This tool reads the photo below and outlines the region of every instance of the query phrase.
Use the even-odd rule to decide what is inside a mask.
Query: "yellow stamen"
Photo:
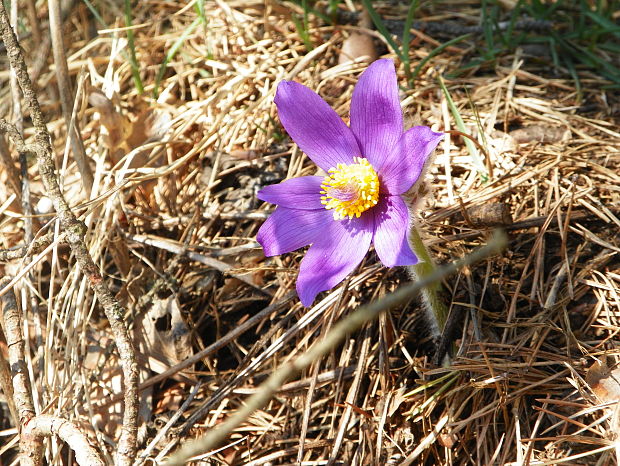
[[[336,168],[332,168],[328,171],[329,175],[325,177],[321,186],[321,202],[327,210],[334,209],[333,215],[335,220],[358,217],[364,212],[377,204],[379,196],[379,179],[377,174],[366,158],[355,157],[353,165],[338,164]]]

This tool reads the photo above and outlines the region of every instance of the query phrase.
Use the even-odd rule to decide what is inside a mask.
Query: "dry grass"
[[[494,70],[445,81],[469,132],[485,147],[492,174],[486,182],[475,170],[463,139],[451,134],[440,146],[428,177],[431,193],[420,211],[420,227],[440,263],[463,255],[487,239],[490,229],[468,217],[470,207],[506,204],[516,223],[508,226],[512,242],[503,256],[463,271],[448,282],[453,312],[460,312],[455,359],[450,367],[435,367],[418,303],[381,317],[279,392],[266,408],[254,414],[206,464],[356,464],[442,464],[616,464],[617,384],[604,391],[588,369],[602,359],[613,369],[618,353],[616,336],[620,330],[620,182],[620,134],[617,129],[620,99],[593,74],[582,75],[583,97],[577,94],[569,75],[557,77],[527,56],[504,56]],[[89,249],[128,310],[139,346],[143,386],[141,452],[156,464],[182,440],[200,435],[236,409],[275,367],[303,352],[344,314],[397,288],[406,277],[404,270],[382,268],[372,252],[350,278],[307,310],[291,295],[302,251],[266,260],[254,239],[257,229],[272,209],[255,198],[258,188],[290,177],[313,174],[315,168],[285,135],[277,119],[273,98],[278,81],[292,78],[316,90],[346,119],[352,90],[365,64],[336,65],[348,29],[322,25],[311,30],[315,49],[308,54],[291,19],[291,7],[268,1],[206,2],[207,24],[197,26],[168,65],[157,100],[152,98],[157,72],[168,50],[196,18],[195,9],[170,3],[147,3],[134,8],[135,42],[145,93],[139,96],[132,79],[123,24],[93,36],[93,20],[83,4],[77,5],[65,26],[68,65],[75,83],[84,78],[76,113],[95,175],[92,200],[85,197],[74,161],[64,152],[66,135],[51,66],[46,66],[37,81],[58,157],[58,165],[66,196],[89,225]],[[100,309],[66,248],[57,243],[33,262],[31,272],[19,282],[26,318],[30,368],[38,410],[78,420],[109,459],[118,434],[120,371]],[[423,123],[445,131],[456,129],[436,75],[450,72],[469,50],[451,48],[434,58],[417,79],[415,88],[403,90],[403,108],[411,124]],[[11,204],[12,175],[5,166],[0,174],[1,249],[22,245],[24,220],[18,203]],[[54,228],[35,167],[30,170],[33,204],[39,206],[42,234]],[[15,432],[3,402],[0,457],[5,465],[15,457]],[[2,57],[0,113],[7,115],[11,108],[6,61]],[[437,45],[419,35],[412,50],[414,65]],[[50,464],[66,464],[67,451],[52,440],[47,453]],[[87,104],[96,88],[113,100],[114,107]],[[27,262],[16,260],[3,264],[4,274],[18,274]],[[542,141],[512,130],[534,127],[548,139]],[[38,45],[27,38],[22,43],[34,63]],[[176,365],[204,348],[199,361]],[[260,317],[239,332],[239,327],[260,312]]]

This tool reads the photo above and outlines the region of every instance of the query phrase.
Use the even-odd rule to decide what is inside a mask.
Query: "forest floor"
[[[34,29],[25,7],[18,31],[57,156],[58,175],[67,201],[88,227],[86,243],[105,280],[126,310],[137,352],[141,377],[138,464],[159,464],[185,441],[203,435],[238,410],[276,368],[304,353],[346,315],[410,282],[405,269],[382,267],[373,250],[345,282],[319,296],[311,308],[302,307],[294,291],[302,251],[265,259],[255,233],[274,208],[255,197],[261,187],[317,170],[282,129],[273,100],[278,82],[292,79],[317,91],[347,122],[353,86],[369,62],[360,55],[394,59],[407,127],[424,123],[437,131],[461,131],[477,141],[447,132],[425,177],[430,191],[417,213],[419,230],[438,264],[454,261],[487,242],[497,225],[508,231],[509,243],[504,253],[461,270],[443,282],[454,318],[453,356],[448,364],[438,365],[419,300],[382,314],[282,387],[268,403],[245,420],[223,443],[194,464],[259,465],[382,464],[619,464],[620,333],[620,80],[619,19],[611,1],[605,10],[583,3],[495,2],[423,2],[413,13],[412,27],[402,46],[409,2],[373,2],[372,14],[361,14],[358,2],[287,2],[253,0],[137,3],[128,16],[115,2],[75,2],[65,16],[63,31],[66,60],[75,96],[74,113],[93,176],[92,188],[86,186],[69,148],[44,5]],[[14,287],[24,310],[27,362],[37,410],[78,422],[107,461],[111,463],[121,424],[121,371],[107,321],[68,247],[63,244],[35,162],[30,163],[27,176],[35,216],[28,220],[14,147],[0,139],[0,248],[6,250],[27,244],[26,224],[31,223],[35,239],[51,232],[52,243],[43,252],[1,262],[3,275],[16,276],[29,267]],[[0,464],[11,464],[17,453],[17,432],[5,398],[0,398]],[[15,115],[6,60],[0,53],[0,116],[12,120]],[[57,439],[46,445],[48,465],[72,464],[69,451]],[[26,118],[25,138],[33,135]]]

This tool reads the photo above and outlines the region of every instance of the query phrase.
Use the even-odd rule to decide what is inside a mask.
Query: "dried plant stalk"
[[[192,456],[206,452],[220,444],[232,430],[236,428],[256,410],[264,406],[288,379],[294,375],[308,368],[311,364],[324,356],[341,342],[345,337],[377,317],[382,313],[403,304],[419,293],[423,289],[434,284],[463,267],[477,262],[500,251],[506,246],[507,238],[505,234],[501,232],[493,236],[487,245],[482,247],[458,261],[436,269],[416,282],[405,285],[395,292],[379,300],[364,306],[335,325],[333,329],[326,335],[324,339],[316,343],[305,353],[294,361],[284,364],[273,373],[260,387],[257,393],[248,399],[245,405],[237,410],[233,415],[206,435],[193,441],[187,443],[166,462],[168,466],[184,464]]]
[[[83,186],[86,188],[87,193],[91,193],[94,180],[92,171],[88,163],[88,159],[78,127],[78,122],[72,119],[72,88],[70,80],[66,56],[63,42],[61,9],[59,0],[51,0],[48,2],[50,22],[50,29],[54,59],[56,67],[56,75],[63,114],[67,130],[67,134],[81,177]]]
[[[48,196],[52,201],[68,243],[82,271],[86,276],[104,310],[110,324],[115,342],[119,352],[124,378],[124,409],[122,430],[116,455],[116,464],[131,465],[136,454],[138,403],[138,374],[134,348],[124,318],[125,312],[104,281],[86,246],[84,239],[86,231],[85,225],[74,215],[62,193],[55,171],[55,166],[49,134],[36,95],[29,77],[23,55],[13,31],[4,5],[0,5],[0,30],[6,47],[10,65],[16,76],[23,93],[25,102],[30,111],[30,115],[35,131],[35,144],[25,145],[18,131],[9,131],[18,152],[35,152],[37,159],[39,171]],[[4,129],[11,125],[4,124]]]

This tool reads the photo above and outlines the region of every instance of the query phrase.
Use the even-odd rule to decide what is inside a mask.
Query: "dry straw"
[[[600,360],[613,375],[620,324],[619,216],[620,148],[616,94],[605,89],[608,81],[580,68],[581,96],[569,74],[532,58],[527,51],[497,56],[494,68],[472,69],[454,80],[448,75],[475,53],[475,36],[443,50],[420,69],[413,88],[403,88],[401,101],[410,125],[422,123],[444,131],[461,131],[436,78],[441,75],[465,129],[488,153],[489,180],[483,181],[461,135],[448,133],[426,178],[431,190],[419,212],[423,238],[439,263],[447,263],[486,243],[498,220],[511,236],[505,254],[465,268],[444,282],[454,324],[447,347],[455,353],[450,368],[432,364],[433,348],[417,301],[396,308],[352,334],[279,390],[206,457],[219,464],[402,464],[540,464],[614,462],[618,425],[614,401],[601,395],[600,388],[614,377],[592,379],[592,364]],[[48,37],[47,12],[18,11],[29,33],[20,37],[54,154],[50,164],[60,181],[59,191],[85,228],[76,232],[103,283],[123,307],[118,319],[128,325],[130,341],[140,341],[157,302],[179,310],[186,346],[174,347],[171,320],[154,318],[161,344],[141,346],[136,357],[140,374],[139,463],[162,464],[185,440],[201,436],[232,417],[275,369],[302,356],[345,316],[408,283],[406,271],[383,269],[371,253],[345,284],[325,294],[313,308],[303,309],[292,294],[301,253],[265,260],[255,242],[256,230],[270,211],[254,197],[260,187],[291,177],[314,174],[312,164],[289,141],[278,122],[272,98],[279,81],[292,78],[318,91],[344,118],[363,62],[338,65],[339,52],[352,27],[334,27],[310,16],[312,51],[307,51],[291,17],[304,12],[290,3],[239,0],[204,2],[203,18],[170,59],[154,100],[156,76],[169,51],[200,15],[191,3],[183,9],[171,2],[136,3],[131,26],[144,94],[134,87],[122,12],[112,2],[94,6],[107,25],[95,21],[84,3],[74,3],[63,25],[66,66],[74,95],[67,108],[79,129],[93,178],[90,196],[67,136],[66,114],[57,96],[58,76]],[[24,155],[19,171],[15,140],[0,144],[0,254],[4,275],[21,276],[13,288],[23,321],[25,369],[31,382],[33,411],[77,425],[107,464],[112,464],[121,436],[123,375],[107,317],[67,241],[72,242],[48,206],[45,174]],[[459,22],[478,24],[482,12],[474,4],[436,5],[430,20],[439,24],[458,15]],[[0,53],[0,114],[9,122],[22,121],[10,90],[8,61]],[[415,66],[444,41],[428,31],[412,33],[411,64]],[[18,450],[13,421],[2,421],[1,461],[12,462]],[[24,145],[47,144],[34,134],[35,115],[23,99]],[[43,451],[48,464],[65,464],[67,452],[57,437]],[[393,3],[374,4],[384,19],[404,18],[408,12]],[[94,92],[110,101],[98,107],[88,103]],[[404,69],[398,66],[399,82],[406,83]]]

